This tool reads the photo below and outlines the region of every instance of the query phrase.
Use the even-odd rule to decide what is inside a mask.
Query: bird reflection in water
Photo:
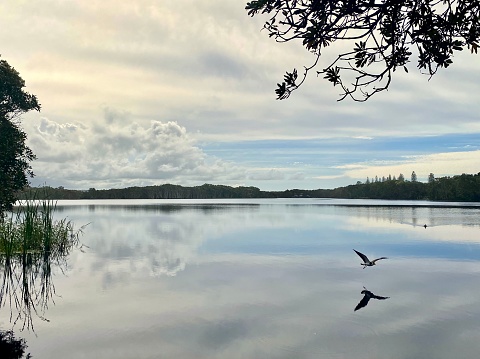
[[[364,307],[369,303],[370,299],[374,299],[383,300],[390,298],[391,297],[388,297],[378,296],[373,293],[365,288],[366,287],[362,287],[365,289],[361,291],[361,294],[364,294],[364,296],[361,300],[357,305],[354,310],[355,311],[356,311]]]

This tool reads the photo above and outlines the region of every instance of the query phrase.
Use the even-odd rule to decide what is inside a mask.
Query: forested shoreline
[[[480,172],[476,174],[464,174],[452,177],[430,178],[428,183],[404,180],[403,176],[399,179],[368,180],[364,183],[360,182],[356,184],[332,189],[316,189],[312,190],[298,189],[293,189],[282,191],[263,191],[256,187],[233,187],[222,185],[204,184],[200,186],[188,187],[170,184],[140,187],[132,187],[117,189],[99,189],[91,188],[87,190],[74,190],[61,187],[54,188],[49,186],[39,187],[29,187],[21,194],[21,198],[52,199],[66,199],[70,200],[85,199],[208,199],[231,198],[331,198],[366,199],[415,200],[480,202]]]

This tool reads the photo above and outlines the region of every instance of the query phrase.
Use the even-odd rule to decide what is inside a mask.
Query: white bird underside
[[[384,259],[388,259],[387,257],[383,257],[377,258],[371,261],[369,260],[367,256],[360,252],[354,249],[353,249],[360,257],[363,261],[363,262],[365,262],[360,264],[364,266],[364,268],[367,266],[371,266],[375,265],[377,261]]]

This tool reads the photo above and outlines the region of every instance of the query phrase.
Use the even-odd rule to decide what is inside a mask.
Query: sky
[[[419,181],[426,181],[431,172],[437,177],[480,172],[479,57],[466,51],[456,54],[451,67],[439,70],[432,79],[416,70],[415,58],[408,66],[410,72],[396,71],[389,89],[362,103],[346,100],[338,102],[339,90],[314,73],[288,100],[277,101],[274,90],[286,71],[310,65],[315,59],[298,43],[277,44],[262,28],[266,16],[249,17],[245,9],[246,0],[136,0],[132,1],[114,0],[19,0],[0,3],[0,56],[18,71],[26,83],[26,91],[36,95],[42,106],[41,111],[24,114],[21,123],[28,137],[27,143],[38,157],[32,164],[35,175],[32,184],[73,189],[104,189],[172,183],[190,187],[207,183],[235,186],[255,186],[263,190],[335,188],[371,178],[403,175],[408,180],[414,170]],[[340,46],[332,46],[321,56],[319,69],[339,53]]]

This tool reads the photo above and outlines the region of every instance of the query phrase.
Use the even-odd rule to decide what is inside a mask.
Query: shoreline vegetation
[[[65,271],[67,264],[67,257],[74,248],[82,249],[79,239],[85,226],[75,230],[73,222],[66,219],[55,220],[53,216],[56,209],[56,203],[52,200],[41,200],[36,199],[22,201],[7,215],[0,219],[0,278],[1,282],[0,293],[0,309],[6,306],[10,308],[10,321],[14,324],[20,323],[21,329],[33,329],[33,317],[36,316],[42,320],[49,321],[43,316],[50,303],[56,295],[52,275],[55,267],[59,267],[61,271]]]
[[[27,188],[21,193],[21,197],[31,198],[32,193],[36,193],[38,199],[60,200],[95,199],[210,199],[233,198],[330,198],[363,199],[410,200],[448,201],[469,202],[480,202],[480,172],[476,174],[464,174],[451,177],[444,177],[436,178],[431,174],[427,183],[405,180],[402,174],[398,179],[389,177],[380,179],[376,178],[362,183],[360,181],[353,185],[331,189],[315,189],[311,190],[293,189],[282,191],[263,191],[256,187],[232,187],[224,185],[205,184],[198,186],[190,187],[168,184],[140,187],[131,187],[116,189],[99,189],[91,188],[87,190],[74,190],[61,187],[54,188],[46,186],[39,188]]]

